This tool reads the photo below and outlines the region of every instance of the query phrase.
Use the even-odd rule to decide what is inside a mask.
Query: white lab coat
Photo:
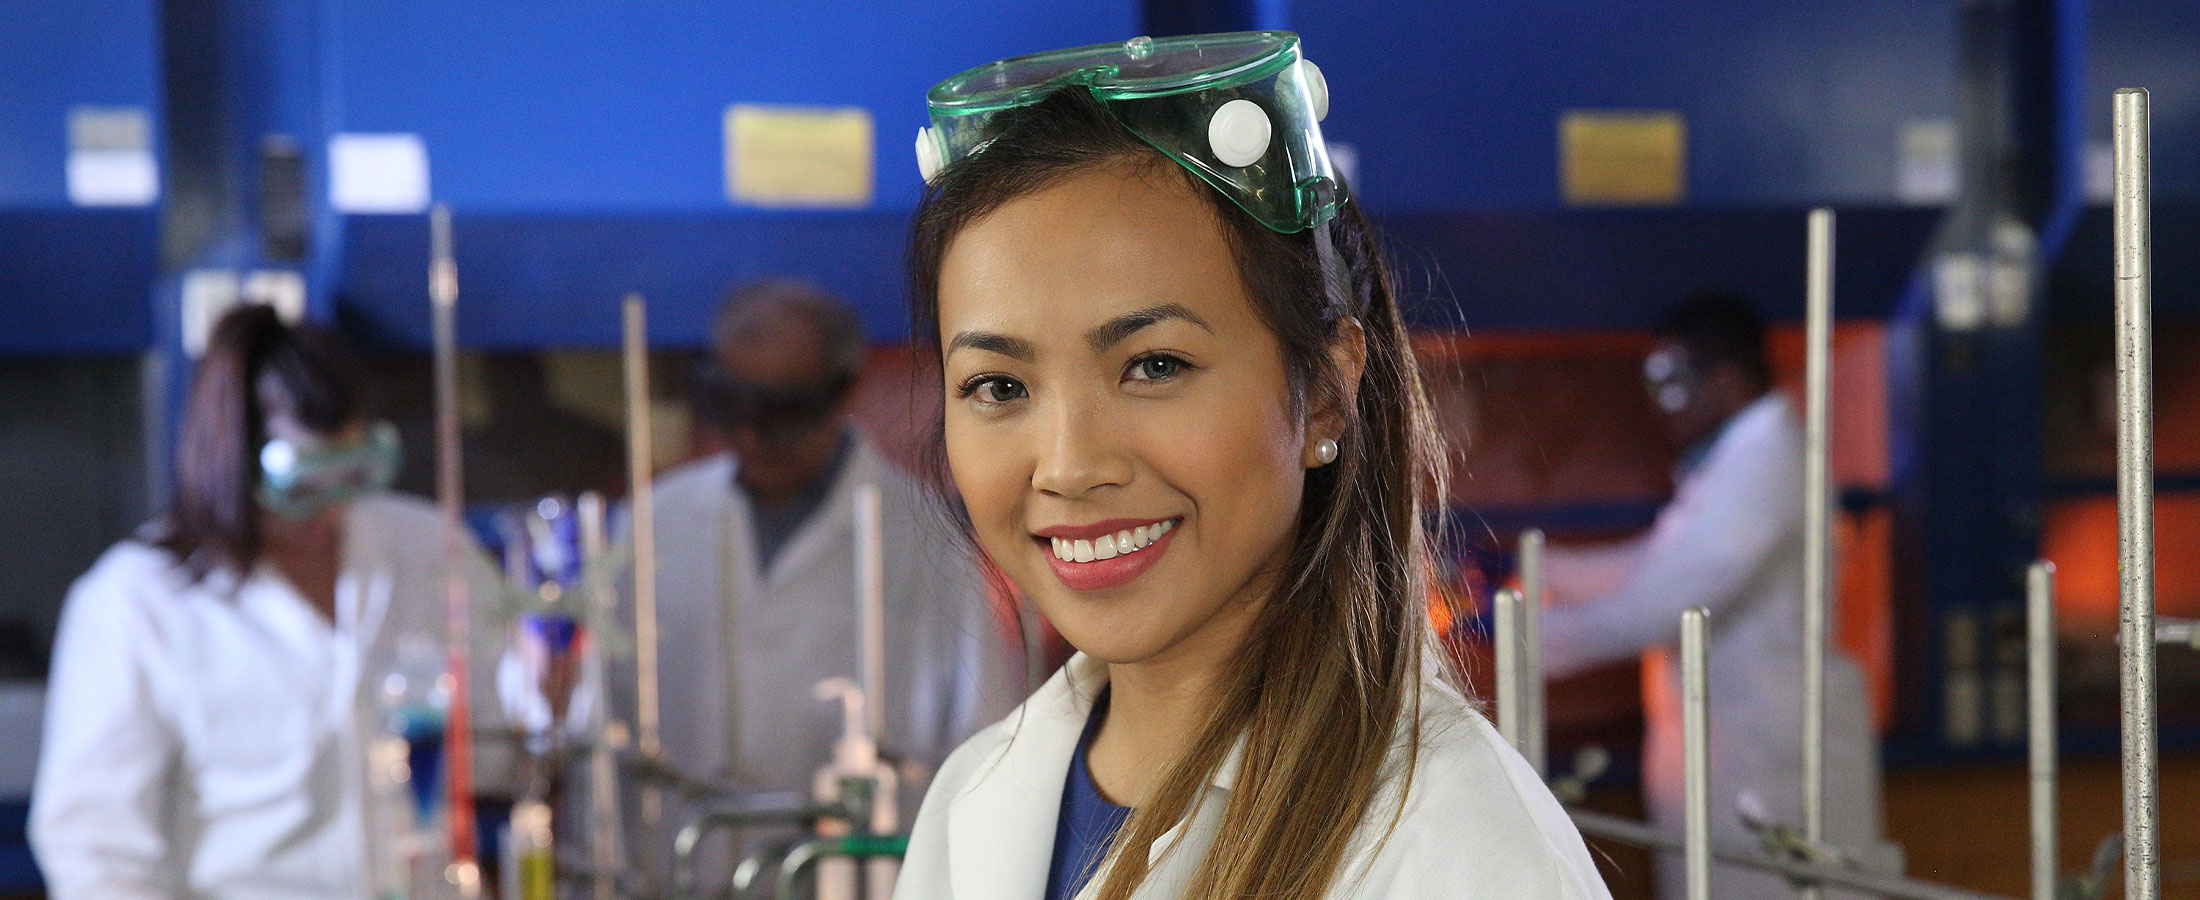
[[[1617,546],[1577,549],[1554,545],[1547,551],[1545,577],[1553,604],[1544,617],[1545,662],[1553,678],[1644,654],[1646,720],[1644,787],[1653,822],[1678,834],[1683,824],[1682,716],[1676,655],[1681,612],[1697,605],[1709,609],[1708,654],[1712,816],[1714,841],[1753,848],[1758,843],[1741,824],[1735,801],[1744,791],[1756,793],[1774,820],[1800,827],[1802,782],[1803,436],[1798,419],[1784,396],[1774,391],[1732,417],[1646,533]],[[1881,836],[1877,747],[1858,669],[1836,646],[1827,659],[1827,833],[1833,844],[1852,850],[1870,849]],[[1792,891],[1780,877],[1722,866],[1714,869],[1713,897],[1746,900],[1789,895]],[[1683,897],[1683,869],[1676,854],[1659,861],[1660,896],[1673,900]]]
[[[860,680],[854,552],[854,490],[866,482],[880,486],[884,574],[886,692],[880,750],[903,761],[898,814],[905,828],[923,778],[962,738],[1010,707],[1022,691],[1022,662],[994,622],[976,565],[946,515],[857,431],[824,502],[781,547],[768,571],[758,565],[757,527],[748,496],[735,485],[736,461],[725,453],[687,464],[661,475],[655,491],[662,741],[667,763],[678,772],[751,791],[811,793],[816,770],[828,763],[843,726],[838,704],[815,697],[816,683],[834,676]],[[695,877],[705,886],[723,884],[739,854],[753,847],[754,832],[706,841],[697,855]],[[639,858],[663,877],[671,877],[669,839],[645,836]],[[615,669],[614,707],[634,702],[633,665]],[[668,823],[677,828],[688,813],[675,809]]]
[[[735,484],[735,462],[724,454],[680,466],[658,479],[655,494],[663,745],[670,764],[689,774],[724,780],[752,790],[809,792],[816,769],[828,762],[842,723],[838,705],[815,698],[815,684],[834,676],[857,677],[859,653],[854,554],[854,489],[868,482],[880,486],[885,586],[885,734],[879,736],[882,752],[934,766],[965,736],[1012,705],[1021,692],[1021,667],[991,614],[976,566],[947,517],[859,433],[855,433],[839,472],[824,502],[782,546],[768,571],[760,570],[750,500]]]
[[[442,533],[436,509],[418,500],[387,494],[359,498],[346,513],[333,624],[264,562],[242,579],[218,572],[194,585],[169,553],[133,538],[113,546],[71,589],[59,628],[46,707],[44,742],[32,803],[29,835],[54,900],[257,900],[365,900],[392,847],[369,818],[383,815],[366,783],[365,745],[381,726],[374,677],[402,642],[440,642],[443,632]],[[476,596],[495,583],[484,558],[474,557]]]
[[[1410,730],[1401,728],[1375,802],[1359,827],[1329,897],[1434,900],[1608,900],[1609,895],[1573,823],[1521,757],[1453,690],[1431,677],[1424,679],[1419,756],[1401,812],[1398,794]],[[1107,681],[1106,665],[1079,653],[1016,712],[967,741],[944,765],[924,801],[896,891],[896,900],[1028,900],[1041,896],[1048,876],[1066,771],[1098,691]],[[1236,777],[1241,746],[1218,769],[1196,817],[1165,834],[1151,850],[1157,863],[1135,896],[1155,900],[1179,896],[1211,842]],[[1103,871],[1089,880],[1082,897],[1090,898],[1106,877]]]

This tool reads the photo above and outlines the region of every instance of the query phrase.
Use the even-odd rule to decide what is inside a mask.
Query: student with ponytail
[[[1317,123],[1328,105],[1326,82],[1286,32],[1131,41],[1014,59],[975,69],[935,86],[917,152],[929,184],[915,218],[910,264],[919,334],[941,362],[941,454],[976,546],[1080,652],[1018,711],[965,743],[938,772],[916,823],[898,900],[1460,898],[1479,900],[1597,900],[1609,897],[1573,825],[1540,781],[1465,698],[1426,621],[1429,504],[1442,495],[1442,454],[1378,242],[1329,163]]]
[[[269,307],[247,305],[218,320],[191,384],[176,453],[172,510],[108,551],[70,590],[57,637],[29,833],[51,896],[59,900],[143,900],[188,897],[368,899],[394,857],[367,780],[366,741],[381,727],[380,674],[402,655],[425,663],[431,680],[442,657],[441,527],[431,504],[385,492],[397,463],[396,432],[378,419],[363,367],[334,333],[283,324]],[[478,597],[495,583],[484,559],[471,559]]]

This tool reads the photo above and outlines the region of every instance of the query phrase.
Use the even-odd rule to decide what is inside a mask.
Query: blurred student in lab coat
[[[1755,814],[1798,829],[1802,822],[1804,437],[1798,412],[1770,383],[1761,318],[1742,297],[1708,292],[1685,299],[1663,318],[1644,368],[1646,385],[1669,437],[1682,449],[1675,493],[1646,533],[1613,545],[1548,548],[1545,577],[1551,601],[1542,625],[1549,676],[1555,678],[1641,656],[1647,725],[1643,779],[1653,822],[1678,834],[1683,824],[1682,724],[1677,651],[1680,613],[1695,605],[1708,608],[1713,836],[1717,842],[1754,848],[1758,839],[1743,826],[1744,795],[1755,797]],[[1875,849],[1881,832],[1878,750],[1858,668],[1834,646],[1827,660],[1827,833],[1831,844],[1854,853]],[[1780,876],[1720,866],[1712,879],[1714,897],[1754,900],[1792,892]],[[1675,900],[1684,895],[1682,862],[1676,853],[1659,859],[1660,896]]]
[[[385,491],[398,460],[394,428],[379,420],[362,365],[332,332],[282,323],[268,306],[233,310],[217,322],[192,380],[177,448],[173,507],[166,516],[113,547],[72,587],[59,625],[29,830],[36,856],[55,900],[171,900],[178,897],[370,900],[398,877],[393,845],[406,809],[401,796],[370,786],[367,747],[392,714],[383,692],[400,689],[407,659],[423,681],[440,675],[444,632],[443,531],[434,506]],[[494,596],[494,577],[469,541],[468,572],[476,597]]]
[[[977,567],[957,551],[952,524],[845,414],[868,347],[855,311],[806,283],[771,279],[731,291],[713,328],[711,355],[696,377],[695,414],[728,450],[668,471],[655,482],[655,510],[660,596],[663,747],[674,770],[752,791],[809,793],[815,772],[829,761],[842,724],[838,706],[814,694],[819,681],[858,675],[854,492],[866,483],[880,488],[885,572],[885,687],[884,722],[880,751],[925,773],[960,740],[1013,705],[1022,685],[1021,655],[992,615]]]

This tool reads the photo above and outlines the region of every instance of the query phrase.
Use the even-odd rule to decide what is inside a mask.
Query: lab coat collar
[[[234,586],[240,594],[253,595],[279,611],[287,626],[305,631],[318,644],[333,636],[346,639],[377,633],[386,610],[386,572],[377,577],[362,561],[393,558],[398,552],[389,545],[389,537],[379,525],[381,518],[372,507],[385,501],[379,494],[371,493],[346,504],[338,542],[338,564],[334,589],[334,607],[329,611],[332,618],[324,618],[312,605],[299,587],[291,583],[269,558],[256,561],[248,578]],[[445,563],[440,558],[432,562],[439,573]],[[476,604],[490,598],[474,598]]]
[[[1786,395],[1781,390],[1771,389],[1721,422],[1714,432],[1684,450],[1674,468],[1674,479],[1676,483],[1684,481],[1696,472],[1726,440],[1729,435],[1748,432],[1766,417],[1789,413]]]
[[[847,531],[852,525],[853,490],[861,483],[883,483],[890,465],[862,429],[850,424],[845,429],[846,442],[833,472],[824,500],[781,547],[767,571],[760,572],[757,579],[760,585],[774,585],[788,572],[810,571],[823,558],[844,552]],[[737,487],[738,460],[732,461],[726,482],[729,498],[748,527],[754,527],[754,508],[745,492]],[[742,544],[743,552],[753,552],[753,543]],[[742,535],[744,541],[754,542],[752,535]]]
[[[982,763],[967,790],[951,799],[948,814],[949,872],[954,896],[964,898],[1028,898],[1044,896],[1064,781],[1083,724],[1106,677],[1106,666],[1078,653],[1006,720],[1007,735],[998,748]]]
[[[1084,725],[1109,677],[1105,663],[1078,652],[1005,721],[1010,734],[976,769],[978,774],[965,791],[948,801],[949,869],[954,896],[962,898],[1028,898],[1044,895],[1065,779]],[[1197,853],[1174,856],[1164,873],[1159,860],[1187,833],[1187,823],[1179,822],[1155,841],[1149,852],[1149,882],[1179,880],[1188,873],[1173,870],[1197,865]],[[1233,789],[1246,749],[1241,735],[1210,778],[1210,788],[1224,793]],[[1199,806],[1196,817],[1209,831],[1228,798],[1211,794]],[[1100,883],[1096,876],[1086,890]]]

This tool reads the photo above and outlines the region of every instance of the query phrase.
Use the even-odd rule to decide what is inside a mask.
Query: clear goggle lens
[[[263,505],[282,516],[305,516],[358,496],[387,488],[394,480],[401,457],[400,443],[395,427],[386,421],[375,423],[358,441],[338,448],[304,448],[281,439],[270,440],[260,449],[261,479],[259,498]]]
[[[1677,351],[1668,348],[1658,350],[1646,357],[1644,365],[1644,382],[1646,391],[1660,408],[1669,413],[1678,413],[1690,403],[1697,378],[1687,359]]]

